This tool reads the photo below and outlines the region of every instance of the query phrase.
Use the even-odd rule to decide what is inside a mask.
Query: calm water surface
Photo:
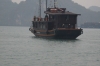
[[[33,37],[35,36],[29,31],[28,32],[29,27],[14,27],[0,26],[0,66],[100,66],[100,29],[84,29],[84,34],[80,36],[75,40],[69,40],[51,39],[46,39]]]

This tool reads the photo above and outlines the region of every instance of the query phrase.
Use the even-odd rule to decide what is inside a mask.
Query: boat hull
[[[55,33],[55,37],[60,38],[75,39],[80,35],[82,34],[82,29],[69,29],[61,30],[63,29],[59,30],[56,30]]]
[[[83,30],[81,29],[60,29],[48,30],[49,31],[45,30],[38,30],[30,29],[30,30],[35,36],[39,37],[52,38],[56,38],[61,39],[59,38],[68,39],[75,39],[83,33]]]

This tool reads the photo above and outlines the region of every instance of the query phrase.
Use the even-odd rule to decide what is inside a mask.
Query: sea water
[[[0,66],[100,66],[100,29],[83,29],[84,33],[75,40],[59,39],[50,39],[38,38],[34,37],[34,35],[29,31],[29,27],[22,27],[4,26],[0,26]]]

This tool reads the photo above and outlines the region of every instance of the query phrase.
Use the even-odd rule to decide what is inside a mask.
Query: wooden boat
[[[57,8],[55,5],[55,0],[54,1],[54,8],[47,8],[47,0],[46,1],[46,11],[44,11],[45,15],[45,17],[43,18],[41,18],[41,13],[40,13],[40,17],[38,17],[34,16],[32,23],[32,25],[29,29],[35,36],[40,37],[46,37],[59,38],[74,39],[75,39],[80,35],[83,33],[83,29],[79,28],[77,28],[77,16],[81,14],[77,14],[67,11],[66,12],[66,8]],[[41,11],[41,9],[40,7],[40,11]],[[39,2],[41,2],[40,0]],[[39,6],[41,7],[41,5]]]

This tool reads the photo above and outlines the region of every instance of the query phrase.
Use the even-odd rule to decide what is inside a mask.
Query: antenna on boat
[[[46,12],[47,10],[47,0],[46,1]]]
[[[56,8],[56,0],[54,0],[54,8]]]
[[[39,17],[41,17],[41,0],[39,0]]]

